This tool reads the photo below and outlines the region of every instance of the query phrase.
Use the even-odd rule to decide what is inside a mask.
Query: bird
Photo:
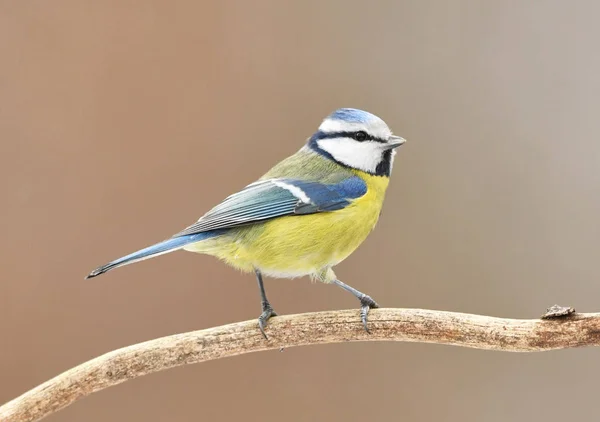
[[[407,142],[403,137],[393,135],[391,130],[381,118],[366,111],[352,108],[340,108],[328,115],[321,123],[317,130],[296,153],[281,161],[256,181],[228,197],[207,212],[196,222],[163,241],[112,261],[93,270],[85,279],[96,277],[113,269],[175,251],[182,250],[211,255],[246,273],[254,273],[258,284],[262,312],[258,318],[258,327],[266,340],[265,329],[270,318],[277,315],[265,292],[263,275],[275,278],[292,278],[308,276],[312,279],[338,286],[355,296],[360,302],[360,318],[364,328],[368,333],[368,314],[370,309],[380,307],[372,298],[338,279],[332,268],[356,250],[374,228],[379,218],[392,171],[396,148]]]

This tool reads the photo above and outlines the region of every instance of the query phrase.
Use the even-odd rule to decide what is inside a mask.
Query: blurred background
[[[110,350],[161,336],[255,318],[261,312],[254,277],[240,274],[211,257],[180,252],[131,266],[84,283],[83,277],[98,265],[167,237],[195,220],[224,197],[256,179],[279,160],[297,151],[326,115],[338,107],[359,107],[380,115],[408,143],[399,150],[381,222],[365,244],[335,270],[342,280],[373,296],[382,306],[430,308],[517,318],[536,318],[555,302],[581,311],[600,311],[600,118],[600,52],[598,48],[600,3],[593,1],[303,1],[56,1],[0,2],[0,183],[2,202],[0,257],[0,402],[5,402],[65,370]],[[97,393],[46,419],[52,421],[326,420],[330,421],[399,420],[440,421],[556,421],[595,418],[600,365],[596,348],[535,354],[512,354],[424,344],[364,343],[307,347],[246,355],[158,373]],[[302,280],[265,280],[274,309],[285,314],[357,307],[355,299],[337,288]]]

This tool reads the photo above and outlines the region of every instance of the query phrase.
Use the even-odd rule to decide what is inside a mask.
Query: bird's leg
[[[359,299],[361,305],[361,309],[360,314],[361,318],[365,331],[370,332],[367,325],[367,319],[369,310],[373,308],[379,308],[379,305],[369,296],[340,281],[340,280],[335,279],[331,282],[337,285],[343,289],[349,292]]]
[[[259,316],[258,321],[260,330],[267,341],[268,339],[264,329],[266,326],[269,319],[273,316],[277,316],[277,313],[273,309],[266,296],[261,272],[255,268],[255,272],[258,283],[261,298],[262,314]]]

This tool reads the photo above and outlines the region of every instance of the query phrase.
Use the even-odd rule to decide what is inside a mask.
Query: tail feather
[[[193,243],[213,237],[219,234],[215,232],[204,232],[201,233],[171,238],[140,250],[110,262],[97,268],[84,278],[87,279],[95,277],[116,268],[158,256],[164,254],[178,250],[189,244]]]

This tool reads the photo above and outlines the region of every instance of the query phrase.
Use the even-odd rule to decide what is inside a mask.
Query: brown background
[[[600,118],[599,2],[592,1],[451,1],[328,2],[69,1],[0,1],[0,185],[2,200],[0,267],[0,403],[69,368],[109,350],[147,339],[256,317],[260,309],[254,280],[209,257],[177,253],[119,270],[85,283],[82,277],[97,265],[169,236],[194,220],[221,199],[255,179],[277,161],[297,150],[329,111],[342,106],[364,108],[378,114],[409,142],[400,150],[381,222],[366,243],[336,270],[341,279],[372,295],[384,306],[432,308],[513,317],[536,317],[555,301],[585,311],[600,311]],[[539,354],[510,354],[422,344],[365,343],[309,347],[249,355],[157,373],[98,393],[52,416],[49,421],[86,421],[311,420],[528,421],[595,420],[598,410],[599,351],[591,348]],[[355,307],[353,297],[333,287],[306,281],[268,280],[267,292],[278,312],[289,313]]]

